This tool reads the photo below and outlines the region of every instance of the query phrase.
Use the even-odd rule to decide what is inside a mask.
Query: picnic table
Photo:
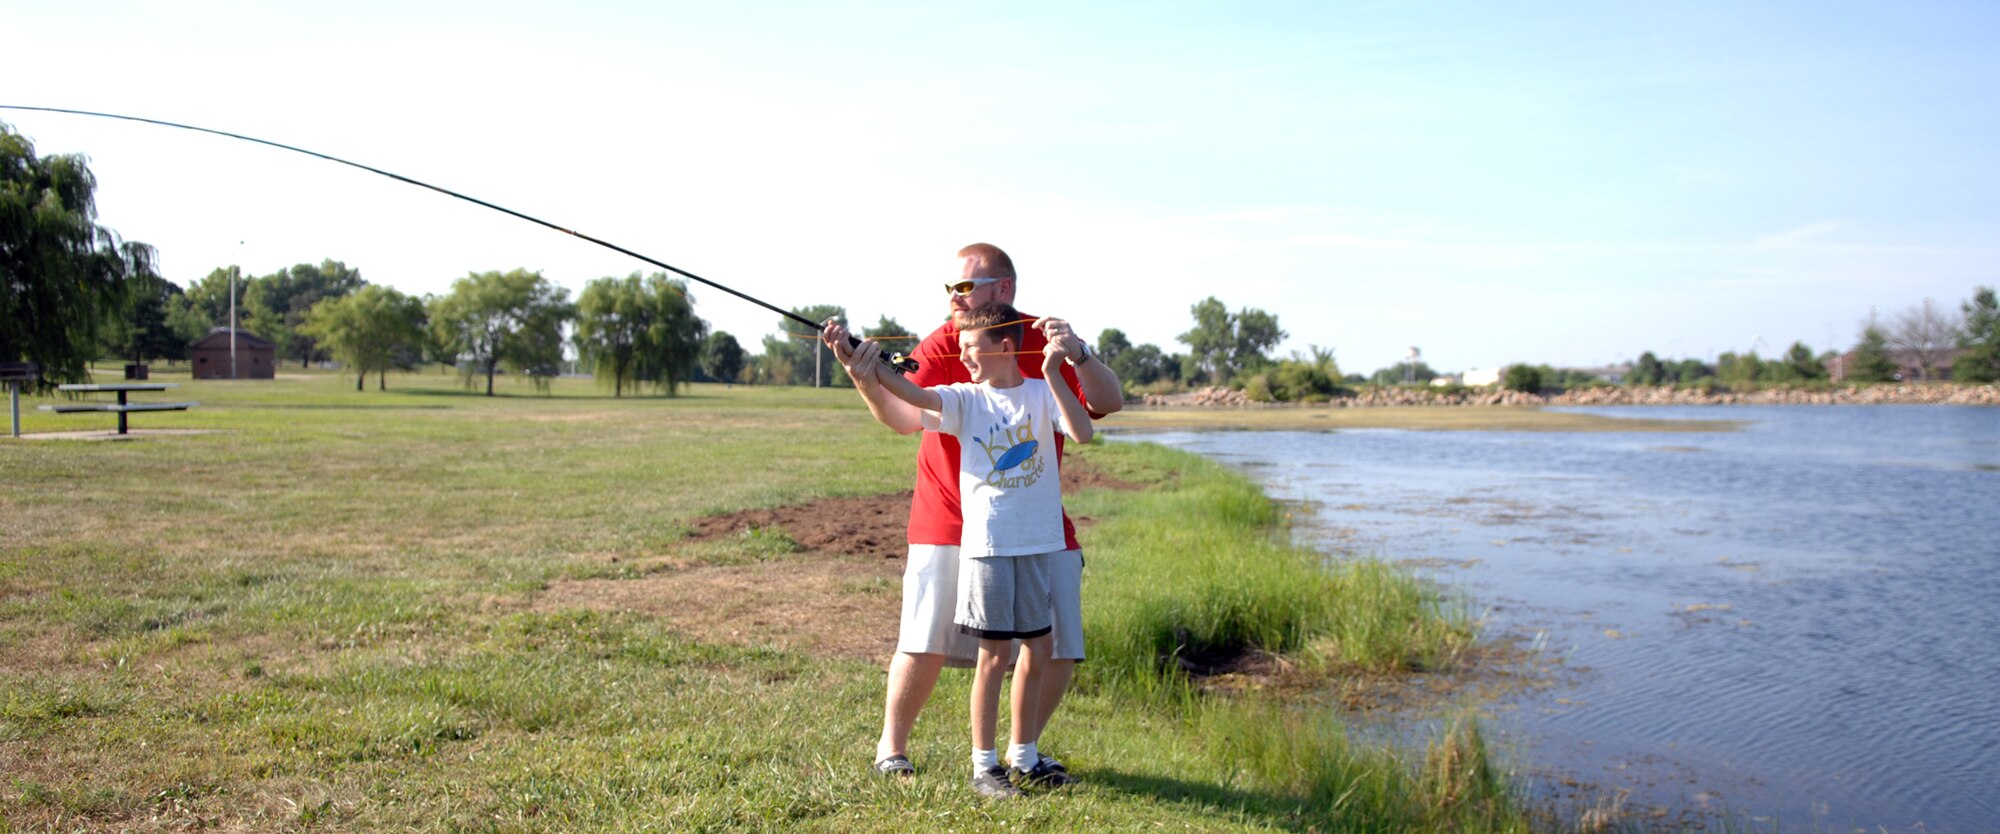
[[[114,412],[118,414],[118,435],[128,434],[128,413],[138,411],[173,411],[186,410],[200,404],[196,402],[155,403],[128,403],[128,393],[136,391],[163,391],[179,386],[171,383],[119,383],[115,384],[65,384],[57,386],[59,390],[67,392],[116,392],[118,403],[69,403],[40,406],[41,410],[63,413],[92,412]]]

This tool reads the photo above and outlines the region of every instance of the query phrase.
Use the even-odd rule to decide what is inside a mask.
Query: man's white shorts
[[[960,548],[954,545],[910,545],[904,579],[898,653],[945,655],[947,666],[970,667],[977,655],[978,639],[962,633],[954,622],[957,600]],[[1081,660],[1085,659],[1080,594],[1083,559],[1079,550],[1066,550],[1050,554],[1050,585],[1055,659]]]

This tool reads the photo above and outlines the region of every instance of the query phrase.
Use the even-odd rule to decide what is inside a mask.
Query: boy
[[[879,382],[893,395],[923,411],[926,427],[958,437],[960,494],[964,522],[956,624],[980,641],[970,702],[974,791],[988,798],[1010,798],[1022,795],[1000,763],[995,743],[999,689],[1013,639],[1022,640],[1021,662],[1015,676],[1011,702],[1013,734],[1009,762],[1038,762],[1036,739],[1023,737],[1027,716],[1034,714],[1043,672],[1052,655],[1049,555],[1065,550],[1055,438],[1058,429],[1078,443],[1087,443],[1094,433],[1089,414],[1070,388],[1024,377],[1014,356],[1024,337],[1022,318],[1010,305],[992,303],[969,312],[961,322],[959,357],[974,381],[924,389],[882,366],[875,366]],[[1054,340],[1042,351],[1044,376],[1060,379],[1060,367],[1070,353]]]

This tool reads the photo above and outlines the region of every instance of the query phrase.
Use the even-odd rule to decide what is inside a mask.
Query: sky
[[[921,333],[941,321],[959,247],[980,240],[1006,248],[1021,273],[1017,307],[1178,352],[1198,300],[1274,312],[1287,335],[1275,355],[1332,347],[1343,371],[1365,373],[1400,362],[1413,346],[1440,372],[1527,362],[1582,367],[1628,361],[1649,350],[1670,358],[1849,346],[1871,311],[1885,319],[1930,297],[1953,309],[2000,274],[2000,3],[923,3],[111,2],[10,3],[0,18],[0,104],[95,110],[187,123],[304,147],[459,191],[611,242],[779,306],[842,305],[857,325],[888,316]],[[88,155],[102,224],[159,249],[163,275],[183,285],[232,263],[255,275],[333,258],[407,294],[443,293],[467,273],[527,268],[571,289],[654,266],[499,213],[346,166],[206,134],[79,116],[0,110],[40,153]],[[779,327],[775,313],[697,284],[697,313],[751,348]]]

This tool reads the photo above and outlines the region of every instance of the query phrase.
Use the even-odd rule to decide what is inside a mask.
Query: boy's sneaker
[[[1070,776],[1065,766],[1054,758],[1042,754],[1031,767],[1025,770],[1015,767],[1009,769],[1008,774],[1011,781],[1018,785],[1041,788],[1056,788],[1063,787],[1076,783],[1074,777]]]
[[[970,781],[970,785],[976,794],[986,799],[1010,799],[1024,796],[1024,792],[1010,782],[1007,769],[997,765],[992,767],[976,771]]]

